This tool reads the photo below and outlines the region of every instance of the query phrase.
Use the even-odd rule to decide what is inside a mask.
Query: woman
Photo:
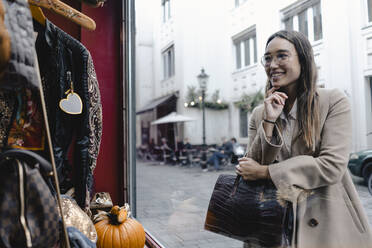
[[[291,247],[304,248],[372,248],[372,233],[367,219],[350,176],[347,170],[348,156],[350,152],[351,140],[351,116],[349,103],[346,97],[338,90],[321,89],[316,86],[317,73],[312,48],[307,38],[299,32],[291,31],[280,31],[270,36],[266,44],[266,49],[262,61],[268,78],[264,103],[253,111],[249,126],[249,139],[247,157],[240,159],[236,172],[246,180],[268,179],[273,181],[278,190],[278,197],[292,203],[294,221],[291,227],[292,232]]]

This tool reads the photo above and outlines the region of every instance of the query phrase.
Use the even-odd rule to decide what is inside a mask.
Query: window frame
[[[306,24],[304,28],[307,33],[302,32],[309,38],[310,42],[320,42],[323,38],[323,32],[322,11],[321,0],[305,0],[301,1],[298,1],[288,6],[280,11],[282,16],[281,21],[283,29],[288,30],[288,26],[293,28],[290,30],[300,31],[301,27],[300,20],[300,15],[302,12],[305,19]],[[314,11],[317,6],[318,6],[319,13]],[[318,22],[315,20],[319,20],[319,25],[316,25]],[[318,15],[314,14],[318,13]]]
[[[175,48],[174,44],[170,44],[164,49],[163,49],[161,53],[163,70],[162,80],[166,80],[173,77],[175,74]]]
[[[237,8],[244,4],[244,3],[248,1],[249,0],[237,0],[233,1],[235,2],[235,8]]]
[[[165,23],[171,19],[172,17],[172,11],[171,4],[171,0],[162,0],[161,4],[162,6],[162,19],[163,23]]]
[[[234,48],[234,55],[235,65],[234,70],[240,70],[254,65],[258,63],[257,52],[257,38],[256,29],[255,25],[243,31],[232,37],[232,41]]]
[[[242,138],[248,138],[248,130],[249,116],[247,111],[241,108],[239,108],[239,137]],[[243,114],[244,116],[244,121],[243,118]]]

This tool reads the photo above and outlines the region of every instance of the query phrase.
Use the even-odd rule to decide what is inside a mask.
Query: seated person
[[[208,164],[213,164],[215,169],[216,170],[220,170],[220,163],[223,158],[228,159],[232,156],[233,152],[233,141],[235,144],[236,140],[235,138],[231,139],[231,141],[226,141],[226,139],[224,138],[222,138],[223,142],[222,146],[214,152],[212,156],[207,160]]]
[[[163,158],[165,163],[167,155],[171,155],[169,157],[171,158],[173,159],[174,157],[174,152],[169,146],[167,142],[167,140],[164,136],[161,140],[161,145],[160,147],[163,152]]]
[[[188,138],[185,138],[183,142],[181,141],[178,146],[179,152],[179,156],[183,157],[183,160],[181,161],[183,164],[187,164],[191,163],[192,153],[191,148],[192,150],[192,146],[189,142]]]

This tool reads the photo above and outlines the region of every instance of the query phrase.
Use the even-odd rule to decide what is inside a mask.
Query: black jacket
[[[60,182],[62,194],[72,186],[75,188],[75,198],[78,204],[83,208],[89,206],[89,194],[93,181],[93,171],[96,164],[102,132],[102,109],[98,84],[91,56],[88,50],[79,42],[47,20],[45,28],[34,21],[34,28],[38,33],[37,39],[35,44],[39,63],[41,77],[46,101],[48,118],[52,137],[53,149]],[[70,82],[68,82],[66,76],[68,71],[71,72],[74,86],[74,91],[80,95],[83,103],[83,110],[81,114],[77,115],[71,115],[64,112],[59,108],[59,100],[66,98],[65,92],[70,89]],[[72,170],[73,179],[72,184],[67,179]],[[70,152],[73,157],[73,167],[68,159]]]

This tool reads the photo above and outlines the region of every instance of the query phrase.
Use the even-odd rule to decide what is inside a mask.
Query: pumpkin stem
[[[128,216],[128,212],[126,207],[122,208],[121,208],[118,206],[113,206],[109,213],[109,216],[111,224],[116,225],[118,225],[126,221],[126,220]]]

